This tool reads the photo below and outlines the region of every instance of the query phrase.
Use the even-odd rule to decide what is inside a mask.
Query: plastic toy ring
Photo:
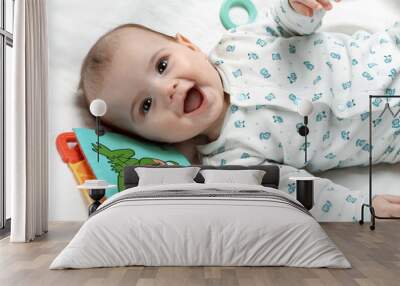
[[[253,22],[256,18],[257,14],[257,11],[253,3],[249,0],[225,0],[222,5],[220,11],[220,19],[224,27],[228,30],[237,27],[237,25],[231,21],[230,17],[229,16],[229,10],[233,7],[240,7],[244,9],[248,14],[249,19],[248,23],[249,23]]]

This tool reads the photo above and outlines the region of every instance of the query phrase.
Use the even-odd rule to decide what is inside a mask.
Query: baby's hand
[[[305,16],[309,16],[309,17],[313,16],[314,11],[320,9],[331,10],[333,7],[329,0],[289,0],[290,5],[296,12],[301,14]],[[335,0],[335,2],[340,2],[340,0]]]

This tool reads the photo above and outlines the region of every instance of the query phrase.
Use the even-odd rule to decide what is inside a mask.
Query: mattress
[[[72,240],[50,265],[50,269],[108,267],[135,265],[156,266],[273,266],[348,268],[352,266],[313,217],[301,204],[291,197],[276,189],[259,185],[217,183],[209,184],[193,183],[143,186],[133,187],[115,195],[103,203],[99,208],[84,224]]]

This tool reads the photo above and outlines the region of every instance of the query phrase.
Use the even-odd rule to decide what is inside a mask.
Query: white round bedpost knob
[[[101,99],[96,99],[92,101],[90,105],[90,111],[93,116],[99,117],[103,116],[106,112],[107,110],[107,106],[105,102]]]
[[[302,99],[298,106],[298,113],[303,116],[307,116],[312,113],[313,109],[313,105],[312,102],[306,99]]]

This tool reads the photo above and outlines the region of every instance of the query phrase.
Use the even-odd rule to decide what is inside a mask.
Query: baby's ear
[[[201,51],[198,47],[187,38],[179,33],[176,33],[175,38],[177,42],[186,46],[195,51]]]

